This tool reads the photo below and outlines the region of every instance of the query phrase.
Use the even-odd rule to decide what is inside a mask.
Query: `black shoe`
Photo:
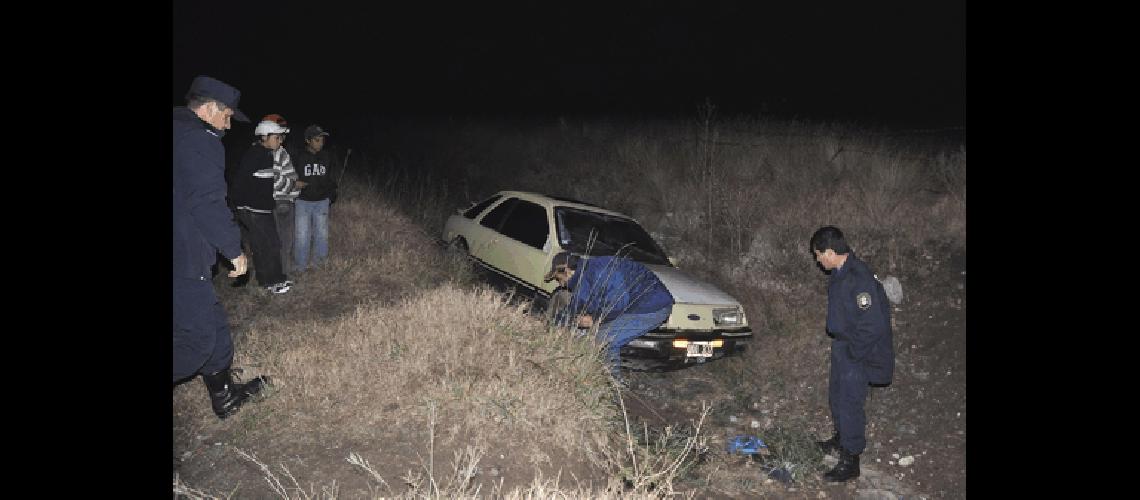
[[[228,368],[213,374],[203,374],[202,377],[207,387],[213,409],[218,418],[223,419],[233,414],[250,398],[260,392],[264,385],[268,385],[268,379],[260,376],[246,383],[235,383],[232,378],[231,370]]]
[[[839,461],[833,469],[822,476],[824,480],[830,482],[844,482],[860,476],[859,455],[850,453],[840,447],[839,456]]]
[[[826,454],[834,452],[838,452],[841,448],[839,442],[839,436],[837,431],[831,438],[825,441],[815,441],[824,454]]]

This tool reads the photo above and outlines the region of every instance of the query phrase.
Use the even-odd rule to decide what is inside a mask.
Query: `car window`
[[[502,222],[518,200],[515,198],[511,198],[491,210],[480,222],[481,225],[492,229],[498,231]]]
[[[494,203],[503,196],[497,194],[475,205],[464,212],[463,216],[469,219],[473,219],[490,205]]]
[[[559,242],[563,249],[583,255],[622,255],[641,262],[653,264],[671,265],[662,249],[641,226],[631,219],[566,207],[555,207],[555,218]]]
[[[500,232],[507,236],[538,249],[542,249],[547,239],[549,231],[549,225],[545,208],[534,203],[523,200],[517,200],[514,209],[507,218]]]

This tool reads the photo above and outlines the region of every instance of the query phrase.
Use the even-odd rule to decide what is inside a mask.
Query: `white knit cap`
[[[288,133],[290,129],[275,122],[266,120],[259,122],[255,129],[255,135],[260,136],[271,134],[284,134]]]

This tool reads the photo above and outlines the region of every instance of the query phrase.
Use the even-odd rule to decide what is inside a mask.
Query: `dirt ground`
[[[760,469],[721,454],[714,464],[697,471],[717,470],[709,477],[727,477],[725,470],[733,469],[731,477],[748,478],[697,490],[697,498],[966,498],[966,345],[966,261],[964,253],[918,256],[927,264],[900,277],[906,298],[892,309],[896,355],[895,381],[887,388],[873,388],[867,405],[868,431],[867,448],[862,457],[862,477],[843,485],[820,483],[817,473],[792,485],[772,480]],[[432,438],[427,429],[378,429],[372,435],[353,438],[323,435],[319,428],[276,431],[257,423],[267,416],[243,409],[245,416],[220,422],[212,416],[202,383],[193,380],[174,389],[200,396],[200,406],[175,407],[173,451],[175,472],[184,483],[210,495],[255,498],[277,497],[260,466],[236,452],[241,450],[265,464],[285,487],[298,486],[309,497],[363,498],[404,493],[427,468],[447,469],[464,442],[463,436],[447,436],[444,429],[435,429],[434,457],[428,454]],[[828,339],[822,337],[800,363],[790,365],[773,343],[780,341],[758,331],[749,355],[742,360],[722,361],[671,372],[633,372],[625,399],[634,427],[685,427],[700,415],[700,401],[719,401],[702,431],[722,451],[725,438],[748,433],[764,439],[765,433],[786,420],[802,421],[821,440],[831,433],[827,401]],[[518,445],[505,436],[501,442],[489,443],[474,480],[484,496],[501,484],[502,491],[530,485],[542,460],[518,451]],[[563,470],[558,485],[564,488],[591,487],[601,492],[607,479],[583,459],[551,452],[543,470]],[[723,381],[739,362],[754,364],[749,373],[764,373],[764,365],[783,371],[766,375],[783,380],[781,387],[746,379],[734,386]],[[346,459],[350,452],[360,453],[388,484],[388,488]],[[782,391],[772,389],[786,386],[795,388]]]
[[[893,331],[896,348],[896,366],[893,384],[884,388],[872,388],[866,408],[868,425],[867,448],[861,457],[862,477],[845,485],[831,485],[810,479],[797,484],[768,483],[758,491],[726,484],[712,497],[747,498],[757,495],[782,497],[833,498],[966,498],[966,351],[966,254],[944,254],[939,258],[932,255],[910,278],[902,277],[904,300],[892,308]],[[699,416],[699,400],[724,400],[714,413],[706,434],[716,437],[753,434],[764,441],[765,429],[802,414],[810,431],[823,440],[830,436],[831,426],[827,400],[827,355],[830,341],[821,335],[820,347],[794,369],[778,357],[782,355],[771,343],[779,341],[757,334],[747,361],[759,366],[772,365],[784,371],[776,375],[803,389],[796,391],[749,391],[749,380],[734,388],[749,397],[720,393],[726,390],[725,377],[716,371],[732,369],[714,363],[671,372],[634,374],[627,403],[633,416],[651,426],[684,425]],[[834,457],[824,461],[834,466]],[[751,372],[765,373],[763,367]]]

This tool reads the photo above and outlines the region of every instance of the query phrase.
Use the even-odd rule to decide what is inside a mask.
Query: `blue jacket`
[[[240,232],[226,203],[226,185],[224,177],[224,147],[221,141],[221,132],[204,122],[186,107],[175,107],[173,113],[173,277],[206,280],[210,279],[210,268],[219,252],[229,260],[241,255]]]
[[[566,286],[572,291],[570,308],[577,313],[587,313],[603,322],[611,321],[624,313],[643,314],[657,311],[674,303],[674,299],[667,289],[654,273],[640,263],[629,259],[610,256],[599,256],[581,260],[575,273]]]
[[[828,289],[827,330],[836,338],[832,348],[846,348],[849,360],[859,364],[864,368],[870,382],[878,384],[890,383],[893,377],[894,361],[893,338],[890,317],[890,306],[883,287],[867,265],[850,252],[843,266],[832,271]]]

